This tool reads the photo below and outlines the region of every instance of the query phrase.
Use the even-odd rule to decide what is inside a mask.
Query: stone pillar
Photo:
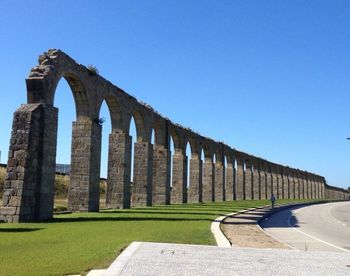
[[[4,186],[3,201],[3,205],[0,209],[0,219],[9,222],[24,222],[48,220],[52,218],[53,214],[55,167],[57,132],[57,125],[58,111],[55,107],[44,104],[27,104],[21,106],[14,114],[8,158],[7,171]]]
[[[237,186],[236,192],[237,190],[236,198],[237,200],[241,200],[245,199],[244,192],[244,175],[243,164],[242,160],[238,159],[237,160],[236,159],[237,163],[236,182],[236,188]]]
[[[319,181],[317,176],[316,178],[316,185],[315,189],[316,195],[316,199],[319,199]]]
[[[311,177],[309,173],[307,176],[307,183],[308,195],[308,199],[312,199],[312,190]]]
[[[324,199],[325,199],[325,185],[323,181],[322,180],[321,187],[321,198]]]
[[[213,198],[213,185],[215,177],[214,174],[214,165],[212,161],[212,158],[210,157],[205,156],[204,168],[203,179],[203,202],[211,202]]]
[[[293,173],[294,185],[294,191],[295,199],[300,199],[300,194],[299,190],[300,192],[299,187],[298,176],[296,172]]]
[[[256,200],[261,198],[260,184],[261,182],[259,168],[258,162],[256,161],[253,163],[254,169],[252,173],[252,178],[253,176],[252,183],[252,199],[254,199]]]
[[[268,199],[266,187],[267,182],[266,168],[261,163],[260,168],[260,172],[259,170],[260,178],[260,195],[261,195],[260,199],[264,200]]]
[[[200,160],[200,156],[196,153],[192,153],[192,156],[190,162],[190,184],[188,192],[189,193],[188,198],[188,202],[191,203],[201,202],[203,201],[202,194],[203,187],[202,186],[202,160]]]
[[[185,153],[184,153],[182,149],[175,149],[175,152],[173,158],[173,174],[171,196],[171,203],[186,203],[187,201],[187,157]]]
[[[73,122],[72,149],[71,150],[71,165],[70,184],[68,194],[68,209],[72,211],[85,211],[94,212],[99,211],[99,195],[100,173],[101,140],[102,126],[97,122],[87,119],[84,120]]]
[[[301,180],[301,175],[300,171],[297,171],[297,181],[299,188],[299,199],[303,199],[304,197],[303,193],[304,189],[303,186],[303,182]]]
[[[272,184],[273,182],[271,169],[270,167],[267,171],[266,180],[266,187],[267,199],[270,199],[272,192]]]
[[[224,190],[225,172],[225,168],[222,161],[220,160],[216,160],[215,165],[215,190],[214,188],[215,194],[214,201],[219,201],[219,202],[224,200]]]
[[[170,150],[163,145],[155,145],[153,151],[153,174],[152,178],[153,182],[152,193],[152,204],[170,204],[170,166],[171,158],[170,160],[171,155]]]
[[[306,176],[304,172],[303,172],[301,176],[302,181],[303,185],[304,197],[304,199],[307,199],[308,198],[307,189]]]
[[[134,168],[133,181],[131,189],[131,207],[142,206],[152,206],[152,193],[153,159],[153,146],[150,142],[138,141],[134,145]]]
[[[313,199],[316,199],[317,198],[316,193],[316,180],[314,176],[313,179]]]
[[[308,176],[308,182],[309,188],[308,186],[309,193],[310,198],[309,196],[310,200],[311,199],[313,198],[312,189],[312,176],[310,173]]]
[[[287,199],[291,199],[292,198],[291,191],[291,183],[289,175],[289,171],[288,169],[286,177],[287,187]]]
[[[308,199],[310,198],[309,191],[309,184],[307,178],[307,173],[305,173],[304,176],[304,187],[306,198]]]
[[[232,162],[228,162],[227,164],[226,173],[226,198],[224,198],[228,201],[230,201],[234,200],[234,168]]]
[[[277,192],[278,190],[277,198],[279,199],[283,199],[283,176],[281,170],[281,168],[277,168],[276,172],[277,182]]]
[[[319,182],[318,180],[318,198],[321,199],[322,197],[322,193],[321,188],[322,190],[322,184],[320,178],[318,178]]]
[[[277,177],[276,168],[274,167],[273,166],[271,175],[272,179],[272,193],[276,196],[274,197],[278,198],[278,181]]]
[[[293,172],[291,171],[289,171],[289,178],[288,176],[289,182],[289,199],[295,199],[295,187],[294,183]]]
[[[244,171],[245,175],[244,176],[245,182],[244,187],[245,185],[245,199],[248,200],[252,200],[252,192],[253,176],[252,165],[250,162],[246,162],[246,170]]]
[[[106,203],[107,207],[112,208],[130,208],[130,199],[131,155],[131,149],[132,137],[122,132],[120,133],[111,133],[109,136],[109,144],[108,167],[107,184]]]
[[[288,179],[285,169],[283,172],[283,197],[284,199],[288,199],[289,197],[289,193],[288,195],[289,191],[288,183]]]

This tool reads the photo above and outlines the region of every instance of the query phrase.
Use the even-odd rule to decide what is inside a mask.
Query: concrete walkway
[[[186,245],[178,244],[157,243],[133,242],[102,275],[107,276],[114,276],[121,275],[125,276],[156,275],[165,275],[169,276],[174,275],[202,275],[206,276],[219,275],[333,275],[350,275],[350,254],[317,252],[307,252],[292,250],[271,249],[223,248],[212,246]]]

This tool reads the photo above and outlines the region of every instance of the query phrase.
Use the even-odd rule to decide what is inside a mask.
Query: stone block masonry
[[[75,212],[99,212],[99,185],[102,125],[99,116],[101,105],[105,100],[111,116],[112,130],[109,139],[108,171],[106,203],[109,208],[126,208],[158,204],[253,199],[269,199],[272,192],[279,198],[318,198],[349,199],[348,191],[327,185],[325,179],[321,176],[271,162],[237,150],[223,143],[212,140],[172,122],[158,113],[150,106],[139,101],[95,72],[76,62],[62,51],[51,49],[39,56],[38,65],[32,69],[26,81],[27,103],[23,105],[14,113],[3,198],[3,205],[0,209],[0,220],[7,222],[25,222],[50,220],[53,216],[53,209],[58,110],[54,105],[55,92],[58,83],[63,78],[68,82],[74,97],[77,117],[73,124],[71,154],[71,169],[68,199],[68,208]],[[137,137],[132,138],[129,133],[131,117],[136,121]],[[134,143],[134,167],[131,168],[131,155],[132,143]],[[193,156],[186,156],[186,147],[189,143]],[[170,137],[174,142],[175,152],[170,151]],[[153,130],[156,136],[153,145],[151,139]],[[132,169],[134,177],[131,182]]]

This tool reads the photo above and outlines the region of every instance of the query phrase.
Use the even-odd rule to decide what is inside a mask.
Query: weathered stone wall
[[[99,119],[101,105],[105,101],[109,109],[112,123],[112,131],[109,137],[108,171],[106,203],[110,208],[126,208],[157,204],[253,199],[269,199],[272,193],[278,198],[347,198],[349,193],[326,185],[323,177],[307,172],[272,163],[268,161],[234,149],[223,143],[204,137],[165,118],[148,105],[140,102],[96,73],[77,63],[60,50],[50,50],[39,57],[39,64],[32,69],[26,81],[28,102],[17,110],[14,115],[3,201],[3,205],[0,210],[0,219],[9,222],[36,221],[51,219],[53,214],[53,200],[58,111],[54,106],[55,91],[59,81],[63,78],[68,82],[74,97],[77,117],[73,125],[71,156],[72,166],[68,200],[69,209],[73,211],[99,211],[99,184],[102,124]],[[129,135],[130,122],[133,117],[138,135],[132,139]],[[134,168],[131,168],[131,145],[134,144]],[[186,156],[186,147],[189,143],[193,156]],[[174,142],[174,152],[170,152],[170,136]],[[155,134],[155,140],[152,145],[152,130]],[[135,175],[131,183],[131,169]],[[205,161],[200,159],[203,151]],[[188,174],[190,181],[187,183]]]
[[[322,186],[324,187],[324,194],[325,194],[324,198],[329,199],[346,200],[350,200],[350,195],[348,191],[347,190],[336,187],[331,186],[326,184],[326,185]]]

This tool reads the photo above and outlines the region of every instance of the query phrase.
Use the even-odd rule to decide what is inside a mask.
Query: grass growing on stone
[[[65,215],[56,215],[52,223],[0,224],[0,275],[59,275],[79,273],[85,273],[91,269],[108,267],[111,262],[133,241],[165,242],[215,245],[215,241],[210,231],[211,221],[220,215],[248,208],[266,205],[269,201],[237,201],[233,202],[223,202],[199,204],[189,204],[140,208],[125,210],[105,210],[98,213],[77,213]],[[279,203],[286,203],[294,200],[280,200]]]

